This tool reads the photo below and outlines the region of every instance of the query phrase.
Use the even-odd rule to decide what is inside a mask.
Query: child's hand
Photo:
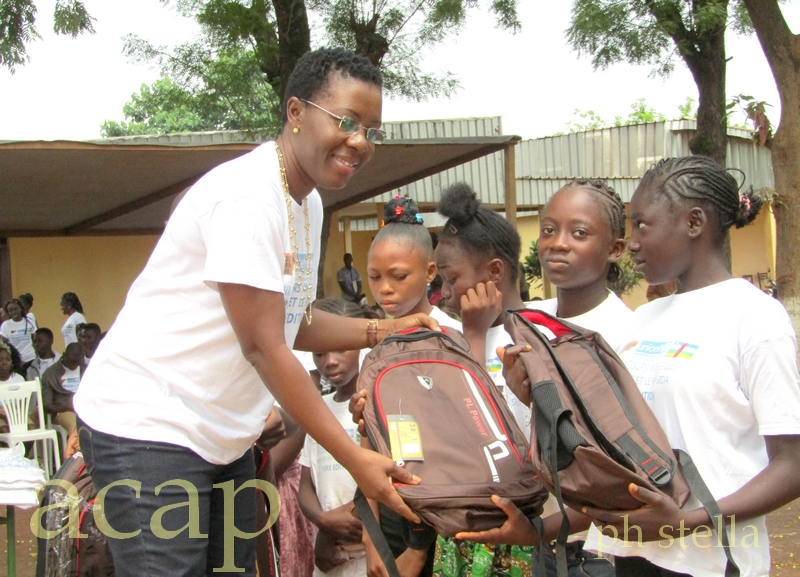
[[[336,508],[324,512],[320,515],[318,525],[321,531],[327,532],[336,540],[349,543],[354,542],[360,542],[362,538],[362,524],[360,520],[353,515],[354,503],[351,501]]]
[[[279,411],[273,408],[264,423],[262,433],[255,443],[258,448],[262,451],[267,452],[281,441],[285,436],[285,425]]]
[[[468,289],[466,293],[461,296],[460,304],[461,308],[461,317],[465,334],[469,332],[485,335],[502,312],[502,295],[493,282],[477,284],[474,288]]]
[[[541,538],[529,520],[515,504],[509,499],[493,495],[491,500],[508,515],[508,519],[501,527],[479,532],[462,532],[455,535],[456,539],[463,539],[483,543],[518,545],[538,545]]]
[[[703,508],[690,511],[683,511],[665,494],[630,483],[628,489],[631,496],[645,504],[638,509],[627,511],[611,511],[588,507],[581,508],[581,512],[591,518],[605,536],[617,536],[621,539],[625,537],[625,530],[635,526],[639,528],[627,531],[633,538],[644,542],[662,540],[670,536],[683,538],[683,530],[692,530],[701,524],[712,525],[707,513]]]
[[[363,418],[363,413],[366,402],[366,390],[362,389],[352,395],[349,402],[348,408],[353,417],[353,422],[358,425],[358,431],[362,438],[367,436],[366,430]]]
[[[323,531],[318,531],[315,542],[314,549],[314,559],[316,567],[325,573],[344,563],[348,560],[346,556],[341,554],[341,549],[333,536]]]
[[[529,344],[523,345],[514,345],[507,348],[499,347],[497,353],[503,364],[502,374],[507,386],[511,389],[515,396],[526,406],[530,406],[530,381],[524,365],[520,358],[520,353],[532,350]]]

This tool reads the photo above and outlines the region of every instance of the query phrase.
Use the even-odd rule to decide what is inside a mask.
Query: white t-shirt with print
[[[274,142],[269,142],[242,156],[220,165],[201,178],[178,204],[146,267],[132,286],[118,318],[92,358],[74,401],[76,411],[89,426],[106,433],[132,439],[161,441],[190,448],[212,464],[227,464],[241,457],[259,435],[274,400],[251,364],[246,360],[223,307],[217,286],[219,282],[240,284],[284,294],[285,341],[291,349],[308,303],[298,277],[305,264],[293,266],[287,211]],[[316,190],[308,196],[311,255],[306,254],[303,207],[291,201],[300,264],[311,258],[311,296],[315,295],[323,206]]]
[[[0,332],[19,353],[22,361],[26,363],[36,358],[36,354],[32,344],[32,337],[37,328],[28,318],[24,317],[20,321],[6,320],[0,326]]]
[[[688,452],[717,501],[739,490],[769,464],[763,435],[800,435],[800,389],[796,359],[796,337],[784,306],[743,279],[732,279],[693,291],[664,297],[636,309],[631,327],[630,340],[619,353],[674,447]],[[727,560],[715,534],[669,540],[625,547],[620,540],[612,546],[610,537],[602,537],[602,550],[615,555],[644,557],[670,570],[700,577],[723,576]],[[767,576],[770,571],[769,543],[764,516],[728,526],[733,556],[744,577]],[[593,531],[586,546],[598,549],[597,532]],[[693,496],[684,508],[691,509],[701,506]]]
[[[78,342],[76,331],[77,324],[86,323],[86,320],[82,313],[76,311],[68,317],[61,329],[65,344],[65,351],[67,345]]]
[[[65,366],[65,371],[60,380],[60,384],[64,389],[73,393],[77,392],[81,381],[80,366],[75,369],[70,369]]]
[[[304,446],[299,458],[300,465],[309,468],[317,497],[323,511],[329,511],[353,500],[356,484],[349,472],[330,455],[330,453],[307,434]],[[346,545],[347,554],[351,556],[351,560],[325,574],[315,567],[314,576],[324,575],[341,577],[353,575],[366,575],[365,552],[362,543]],[[335,394],[323,396],[325,402],[350,437],[356,444],[360,444],[361,437],[349,411],[349,399],[342,402],[333,401]]]

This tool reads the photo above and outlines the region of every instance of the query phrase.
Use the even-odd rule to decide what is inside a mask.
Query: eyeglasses
[[[328,114],[339,121],[338,127],[345,132],[350,134],[354,134],[363,129],[365,132],[367,140],[374,144],[380,144],[386,139],[386,133],[379,129],[366,127],[359,123],[349,116],[339,116],[329,111],[314,103],[304,99],[299,99],[317,108]]]

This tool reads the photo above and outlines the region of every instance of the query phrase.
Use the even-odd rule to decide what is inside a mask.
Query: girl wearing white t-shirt
[[[62,313],[68,317],[61,330],[64,340],[65,351],[68,344],[78,342],[76,329],[79,324],[86,323],[86,319],[83,315],[83,308],[79,298],[74,292],[67,292],[62,297],[60,303]]]
[[[0,327],[0,340],[9,343],[16,348],[20,355],[25,370],[36,357],[35,351],[33,347],[32,338],[37,328],[24,314],[24,309],[22,303],[17,299],[11,299],[5,304],[4,309],[9,317],[9,320],[4,321]]]
[[[621,272],[616,263],[625,248],[625,207],[619,195],[601,180],[576,180],[566,185],[554,194],[541,212],[538,251],[543,273],[557,289],[557,298],[528,303],[529,308],[541,310],[577,325],[600,333],[613,349],[623,346],[633,312],[607,287],[618,279]],[[570,516],[573,535],[568,540],[568,566],[591,576],[614,576],[614,567],[608,562],[582,550],[590,520],[576,515],[572,512]],[[543,519],[553,514],[560,524],[562,515],[554,497],[545,502]],[[549,575],[555,570],[555,559],[549,555],[546,562]]]
[[[423,222],[416,202],[411,198],[397,196],[384,205],[384,224],[373,241],[368,254],[367,272],[370,289],[379,306],[389,315],[400,318],[417,313],[425,313],[436,319],[443,326],[461,329],[461,323],[451,318],[440,309],[431,305],[427,298],[427,285],[436,275],[431,237]],[[432,561],[428,551],[405,548],[400,531],[401,524],[398,516],[387,510],[378,508],[371,503],[384,531],[403,574],[409,576],[418,575]],[[383,564],[367,533],[364,531],[364,541],[370,573],[385,571]]]
[[[475,192],[466,184],[458,183],[443,192],[438,208],[439,213],[448,218],[440,235],[435,254],[437,268],[443,280],[442,291],[446,309],[460,314],[463,324],[463,331],[470,343],[473,356],[485,365],[494,382],[500,389],[520,427],[528,433],[528,407],[522,404],[505,385],[497,349],[513,342],[504,327],[504,310],[524,308],[518,281],[521,240],[515,228],[504,218],[481,204]],[[481,556],[491,557],[493,570],[485,575],[495,575],[498,568],[503,574],[510,563],[519,568],[523,575],[530,575],[532,547],[514,548],[501,544],[492,550],[480,544],[440,536],[437,541],[435,575],[445,577],[471,574],[474,560]]]
[[[24,378],[14,370],[13,356],[9,345],[4,342],[0,341],[0,384],[8,384],[18,382],[24,382]]]

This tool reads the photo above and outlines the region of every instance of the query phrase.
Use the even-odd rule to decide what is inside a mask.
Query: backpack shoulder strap
[[[727,560],[725,572],[725,577],[739,577],[740,571],[732,556],[727,531],[727,525],[716,500],[701,477],[697,468],[690,456],[685,452],[679,449],[674,449],[675,453],[681,468],[683,475],[689,486],[693,495],[698,499],[706,510],[716,531],[720,537]]]
[[[366,498],[363,494],[360,489],[357,489],[354,498],[355,507],[363,524],[364,528],[368,533],[390,577],[401,577],[394,556],[377,520]]]

